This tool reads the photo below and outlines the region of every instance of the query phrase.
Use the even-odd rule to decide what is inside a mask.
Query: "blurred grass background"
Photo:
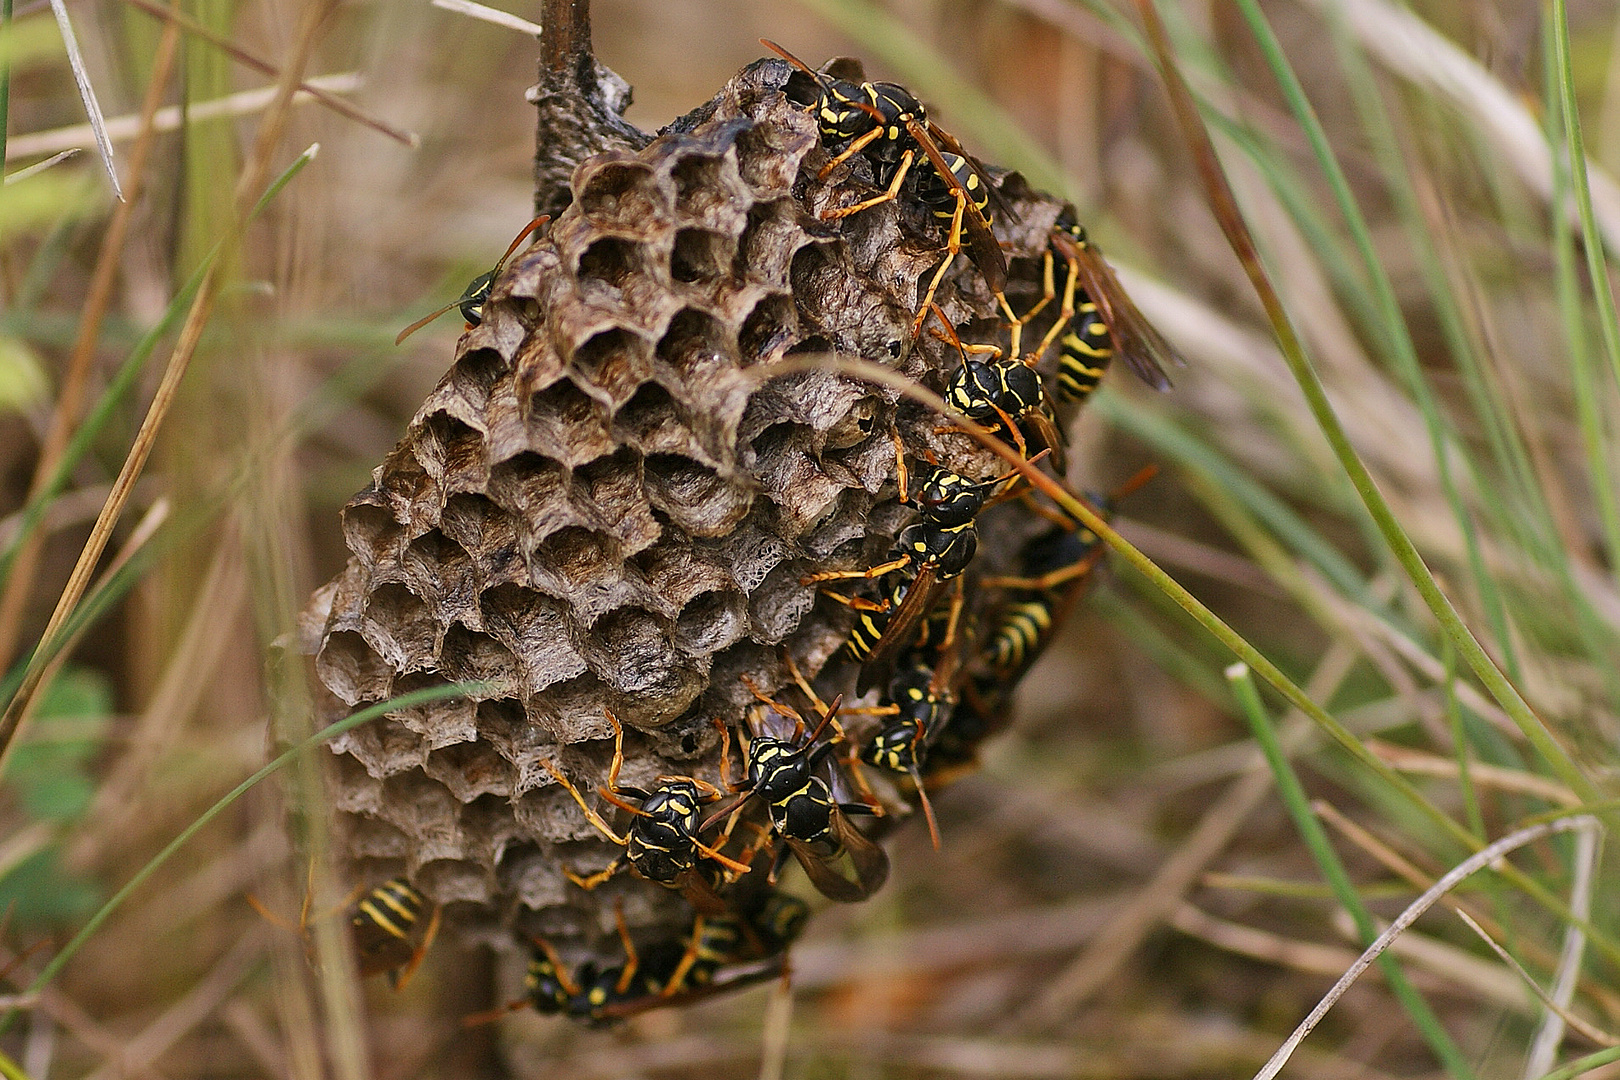
[[[1215,221],[1131,11],[1059,0],[806,0],[799,2],[596,0],[596,53],[636,87],[629,119],[650,131],[705,100],[772,37],[811,61],[846,52],[913,88],[970,149],[1071,196],[1146,311],[1190,359],[1162,398],[1116,374],[1072,431],[1080,483],[1103,489],[1156,460],[1165,473],[1126,504],[1120,529],[1355,736],[1338,744],[1275,695],[1264,700],[1349,881],[1372,915],[1386,920],[1470,850],[1545,812],[1614,797],[1620,353],[1603,249],[1620,235],[1620,24],[1611,4],[1562,6],[1314,0],[1161,6],[1248,225],[1350,443],[1452,605],[1549,734],[1533,746],[1518,706],[1468,665],[1467,641],[1440,623],[1346,476]],[[764,989],[590,1033],[527,1013],[469,1032],[459,1018],[515,995],[514,974],[445,939],[404,994],[309,969],[302,941],[252,912],[247,891],[294,919],[306,887],[282,806],[309,778],[255,788],[135,891],[41,994],[12,999],[4,1066],[31,1077],[755,1075],[1027,1078],[1251,1075],[1363,944],[1272,784],[1224,671],[1233,655],[1122,562],[1026,683],[1012,730],[987,748],[983,772],[938,795],[944,851],[912,828],[894,841],[895,879],[872,903],[820,913],[796,955],[792,1014]],[[337,517],[450,360],[453,315],[394,348],[397,329],[459,293],[530,216],[535,43],[514,32],[402,0],[338,5],[323,26],[306,74],[357,76],[347,101],[421,139],[414,149],[314,104],[296,104],[266,166],[273,178],[314,141],[321,152],[261,213],[220,267],[213,313],[113,544],[72,651],[39,698],[0,775],[0,965],[17,995],[114,889],[266,757],[267,722],[284,738],[301,730],[296,679],[266,658],[311,589],[343,565]],[[185,34],[162,103],[187,106],[136,170],[127,138],[116,157],[132,209],[84,387],[65,424],[77,450],[56,497],[28,500],[116,208],[94,150],[0,189],[0,570],[0,641],[11,666],[38,640],[158,384],[175,328],[153,330],[229,227],[260,117],[200,119],[198,105],[275,82]],[[1538,1077],[1620,1028],[1613,867],[1563,839],[1520,854],[1518,878],[1483,874],[1457,896],[1542,987],[1567,970],[1571,1008],[1598,1028],[1531,1051],[1545,1011],[1523,982],[1451,914],[1429,914],[1394,949],[1422,1009],[1373,971],[1352,989],[1289,1067],[1292,1075]],[[52,152],[41,134],[84,122],[53,17],[39,3],[18,5],[9,33],[8,176]],[[98,0],[69,9],[104,112],[137,116],[162,45],[161,24],[134,6]],[[297,39],[302,7],[277,0],[198,0],[183,7],[197,21],[279,67]],[[1583,200],[1567,152],[1576,116],[1594,172]],[[348,890],[322,876],[314,907],[318,918]],[[1586,927],[1585,951],[1559,955],[1575,922]],[[319,838],[318,800],[299,819]]]

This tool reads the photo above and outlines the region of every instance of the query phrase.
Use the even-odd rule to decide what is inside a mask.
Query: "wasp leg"
[[[819,171],[817,179],[824,180],[839,165],[859,153],[883,134],[884,128],[880,125],[869,130],[851,142],[846,148],[833,158]]]
[[[962,218],[967,206],[967,194],[963,191],[956,191],[956,204],[951,221],[951,227],[947,237],[946,256],[935,273],[923,298],[919,313],[912,327],[912,338],[919,334],[938,287],[948,269],[961,250]]]
[[[621,856],[613,860],[606,868],[586,877],[581,877],[566,866],[562,867],[564,875],[574,884],[587,891],[593,890],[613,877],[628,864],[628,860]]]
[[[909,489],[909,474],[905,462],[905,448],[898,431],[893,431],[892,436],[892,441],[894,445],[899,493],[899,501],[905,503],[909,501],[908,495]]]
[[[402,991],[411,980],[435,939],[441,923],[442,907],[436,903],[422,940],[410,959],[403,967],[388,973],[389,982],[394,992]]]
[[[615,987],[616,994],[623,996],[632,984],[636,972],[639,968],[639,959],[622,912],[622,903],[615,901],[615,918],[617,930],[626,956],[626,962],[620,977]]]
[[[822,212],[822,220],[837,220],[897,199],[899,190],[913,162],[913,151],[907,150],[902,158],[901,163],[889,187],[882,193],[850,206]],[[873,129],[867,136],[875,136],[882,129]]]
[[[689,942],[680,961],[659,992],[659,997],[669,997],[678,991],[697,960],[697,956],[702,939],[705,917],[699,913],[694,919]]]
[[[820,592],[825,596],[838,602],[856,611],[879,613],[886,613],[892,610],[893,606],[889,600],[875,601],[860,597],[850,597],[825,589]]]
[[[1041,300],[1022,316],[1014,316],[1009,306],[1006,311],[1010,321],[1010,333],[1011,337],[1010,352],[1014,357],[1019,355],[1022,329],[1053,301],[1057,296],[1054,274],[1054,259],[1049,245],[1043,256],[1043,295]],[[1034,354],[1038,357],[1050,342],[1048,341]],[[1071,266],[1071,281],[1078,268]]]
[[[1063,584],[1080,578],[1091,572],[1100,560],[1105,550],[1100,546],[1090,556],[1072,565],[1033,578],[1017,577],[987,577],[980,580],[981,587],[1016,589],[1041,592],[1052,590]]]
[[[627,845],[627,839],[620,836],[613,831],[595,810],[588,805],[579,791],[558,768],[548,761],[542,761],[541,764],[557,783],[564,787],[581,809],[588,821],[613,843],[623,846]]]
[[[1070,325],[1076,312],[1074,298],[1079,275],[1079,261],[1071,257],[1067,260],[1068,272],[1063,292],[1062,304],[1055,322],[1043,338],[1040,344],[1029,357],[1029,361],[1032,365],[1038,361],[1066,327]]]
[[[863,571],[830,571],[801,577],[800,585],[808,585],[823,581],[865,579],[875,579],[910,565],[912,561],[911,555],[906,555]]]

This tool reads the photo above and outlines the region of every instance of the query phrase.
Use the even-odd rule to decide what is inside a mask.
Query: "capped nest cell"
[[[648,786],[660,775],[688,775],[721,785],[719,722],[741,731],[752,684],[795,701],[785,656],[826,696],[853,693],[858,666],[841,651],[855,617],[801,577],[880,563],[915,511],[897,501],[896,437],[913,463],[930,454],[969,477],[998,475],[1002,463],[891,387],[812,367],[808,359],[833,354],[880,363],[939,394],[960,359],[956,348],[929,332],[910,342],[917,298],[944,254],[941,222],[903,199],[832,222],[819,215],[870,195],[871,170],[859,154],[820,178],[829,158],[809,107],[815,84],[781,60],[757,61],[639,151],[609,150],[583,161],[572,174],[573,201],[496,280],[481,323],[460,339],[452,366],[412,419],[404,437],[342,513],[349,565],[312,599],[305,642],[323,690],[322,723],[409,690],[465,680],[486,684],[474,697],[394,712],[331,742],[342,843],[357,881],[371,885],[402,874],[463,931],[510,948],[540,934],[566,956],[614,954],[616,904],[634,934],[678,936],[693,918],[679,893],[625,872],[591,892],[569,883],[564,866],[585,875],[607,866],[623,850],[604,840],[546,766],[572,777],[587,799],[606,778],[613,746],[609,711],[625,726],[623,784]],[[1014,213],[995,222],[1012,267],[1008,296],[1030,306],[1041,296],[1042,255],[1061,204],[1003,173],[996,182]],[[937,293],[945,314],[966,341],[1005,340],[1005,327],[979,271],[959,257]],[[996,571],[1034,526],[1016,500],[985,512],[981,559],[969,576],[964,627],[979,616],[976,574]]]

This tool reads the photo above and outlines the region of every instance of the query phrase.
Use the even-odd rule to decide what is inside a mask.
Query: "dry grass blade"
[[[156,111],[153,121],[153,131],[164,132],[180,130],[184,123],[243,116],[262,111],[276,97],[276,87],[267,86],[193,104],[183,111],[179,106],[165,106]],[[79,147],[93,136],[89,125],[73,125],[11,137],[7,147],[7,160]],[[362,87],[363,79],[353,71],[310,78],[306,85],[334,94],[354,92]],[[141,116],[125,115],[107,121],[107,135],[116,143],[138,137],[141,127]],[[310,92],[301,90],[294,98],[294,104],[305,104],[317,100]]]
[[[89,1080],[109,1080],[144,1073],[177,1041],[214,1013],[252,969],[264,947],[264,933],[260,931],[243,936],[186,995],[159,1015],[141,1032],[125,1042],[117,1055],[89,1075]]]
[[[122,262],[129,228],[144,185],[146,170],[156,129],[155,117],[169,82],[179,44],[179,29],[169,26],[159,40],[140,115],[139,134],[131,155],[131,189],[129,198],[117,205],[102,239],[75,340],[29,488],[29,501],[39,498],[49,484],[80,420],[104,318]],[[0,668],[11,664],[46,534],[37,527],[18,550],[0,598]]]
[[[541,35],[543,28],[539,25],[507,12],[468,0],[432,0],[432,6],[448,11],[490,23],[537,37]]]
[[[1354,962],[1355,954],[1348,949],[1292,939],[1213,917],[1190,903],[1181,903],[1167,922],[1177,930],[1222,949],[1305,973],[1321,975],[1338,975]]]
[[[1525,1080],[1534,1080],[1552,1069],[1570,1017],[1569,1009],[1578,984],[1586,943],[1586,935],[1583,926],[1591,917],[1594,874],[1600,837],[1594,830],[1584,830],[1576,834],[1569,907],[1574,918],[1564,929],[1564,942],[1550,995],[1538,993],[1547,1006],[1546,1014],[1533,1042],[1522,1074]],[[1599,1041],[1605,1045],[1616,1045],[1617,1041],[1611,1037]]]
[[[1541,123],[1525,105],[1522,98],[1412,11],[1377,0],[1307,0],[1307,5],[1326,12],[1330,2],[1335,4],[1360,44],[1392,70],[1416,84],[1432,90],[1468,116],[1499,152],[1499,159],[1509,165],[1542,199],[1551,200],[1554,189],[1552,156]],[[1594,212],[1608,244],[1620,247],[1620,186],[1595,162],[1587,160]]]
[[[113,581],[122,569],[149,543],[170,516],[171,502],[166,497],[157,499],[137,524],[118,551],[106,566],[101,578],[102,583]],[[55,655],[39,665],[38,685],[48,685],[61,670],[74,646],[90,629],[88,622],[72,630]],[[17,727],[26,724],[39,700],[37,695],[21,705],[18,714]]]
[[[209,265],[146,415],[100,515],[59,598],[18,691],[0,718],[0,769],[4,764],[17,732],[42,683],[47,663],[41,660],[58,645],[56,637],[84,595],[91,576],[155,444],[157,434],[174,403],[182,379],[202,337],[217,293],[218,259]],[[238,245],[254,198],[262,192],[269,175],[271,157],[282,136],[292,98],[330,7],[330,0],[313,0],[304,7],[304,16],[274,101],[266,111],[254,148],[235,190],[235,221],[224,239],[224,254],[229,254]]]
[[[77,85],[97,147],[114,192],[120,201],[124,199],[115,164],[111,142],[107,135],[102,111],[85,67],[75,34],[68,16],[64,0],[51,0],[50,5],[59,27],[73,76]]]
[[[244,50],[184,14],[165,8],[151,0],[123,0],[161,20],[175,22],[186,32],[202,39],[226,53],[238,62],[280,82],[281,74],[274,65]],[[420,147],[420,138],[417,134],[401,130],[368,114],[324,88],[317,79],[299,81],[297,88],[339,115],[361,124],[414,149]]]
[[[1490,933],[1465,911],[1457,907],[1454,912],[1497,956],[1544,1005],[1581,1034],[1598,1045],[1609,1046],[1620,1045],[1620,1039],[1588,1022],[1554,1000],[1516,958],[1497,942]],[[1527,1077],[1540,1077],[1550,1070],[1544,1067],[1535,1070],[1525,1069],[1523,1075]]]
[[[1468,768],[1469,781],[1478,786],[1533,796],[1563,807],[1577,807],[1580,801],[1569,789],[1546,778],[1521,770],[1470,761]],[[1367,744],[1369,749],[1398,770],[1407,773],[1455,780],[1461,776],[1461,770],[1456,760],[1371,738]]]
[[[762,1028],[759,1080],[782,1080],[788,1051],[794,1000],[790,974],[786,972],[782,978],[773,983],[771,993],[767,1001]]]
[[[1434,886],[1435,878],[1418,867],[1328,802],[1318,800],[1313,805],[1314,811],[1360,849],[1419,890],[1425,890]],[[1453,897],[1446,897],[1441,901],[1446,907],[1471,924],[1478,924],[1488,934],[1502,936],[1510,932],[1494,919],[1479,912],[1470,910],[1466,902]],[[1606,1006],[1611,1014],[1620,1015],[1620,999],[1600,981],[1589,980],[1583,989]],[[1533,940],[1521,938],[1518,943],[1520,950],[1537,962],[1551,967],[1557,960],[1552,954]]]
[[[1400,935],[1437,902],[1464,880],[1514,851],[1545,836],[1575,830],[1602,831],[1596,818],[1583,814],[1568,816],[1517,831],[1487,846],[1455,867],[1401,913],[1358,958],[1255,1076],[1255,1080],[1272,1080],[1287,1063],[1296,1048],[1355,981]]]
[[[82,151],[77,146],[57,152],[45,160],[6,175],[4,179],[4,185],[10,185],[47,170],[76,156]]]
[[[1055,977],[1027,1013],[1028,1023],[1049,1028],[1062,1022],[1081,1003],[1105,984],[1126,958],[1159,923],[1171,917],[1208,864],[1220,854],[1274,785],[1262,755],[1255,749],[1245,772],[1217,799],[1195,829],[1128,906],[1065,970]],[[1358,660],[1356,651],[1341,641],[1332,646],[1314,674],[1306,692],[1315,700],[1329,700]],[[1301,714],[1289,716],[1284,743],[1292,750],[1309,734],[1309,724]]]

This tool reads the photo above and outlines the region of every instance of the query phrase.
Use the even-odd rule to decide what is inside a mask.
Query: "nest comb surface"
[[[462,337],[452,366],[342,518],[351,561],[311,602],[305,626],[329,721],[400,692],[456,680],[484,680],[494,688],[475,698],[396,712],[334,740],[336,803],[357,878],[371,884],[402,870],[461,927],[497,942],[542,932],[566,951],[609,939],[615,901],[632,927],[679,931],[691,918],[678,894],[625,872],[590,894],[567,883],[560,865],[587,873],[618,855],[541,765],[553,761],[587,793],[606,779],[612,744],[607,709],[625,725],[624,784],[647,784],[663,773],[719,780],[717,719],[738,728],[750,699],[741,676],[770,691],[784,684],[784,651],[829,694],[851,688],[856,668],[837,652],[851,628],[850,612],[798,583],[803,574],[878,562],[912,513],[896,501],[894,438],[975,476],[999,472],[999,462],[958,436],[940,436],[938,418],[883,388],[820,370],[761,378],[792,354],[841,353],[886,364],[938,392],[957,354],[928,335],[905,349],[919,284],[943,255],[938,224],[916,208],[893,203],[829,224],[818,213],[869,195],[869,170],[858,156],[820,180],[826,161],[802,77],[778,60],[754,64],[638,152],[610,150],[582,162],[573,175],[574,201],[496,283],[481,325]],[[1018,214],[997,228],[1028,294],[1059,205],[1009,174],[1000,184]],[[950,319],[964,329],[998,326],[990,293],[964,257],[939,292]]]

